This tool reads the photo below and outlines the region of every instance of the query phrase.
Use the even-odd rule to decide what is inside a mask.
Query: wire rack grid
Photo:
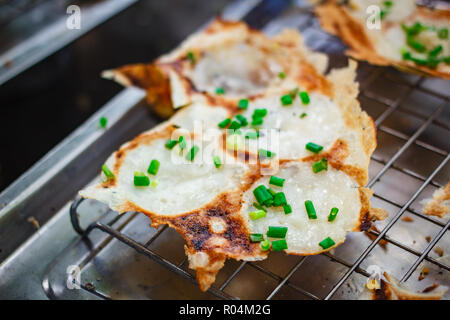
[[[425,215],[414,204],[427,188],[440,188],[445,183],[437,178],[448,168],[450,156],[446,142],[450,136],[450,124],[446,115],[450,110],[449,96],[445,89],[447,82],[410,75],[404,75],[390,68],[379,68],[361,64],[357,73],[360,83],[360,99],[363,109],[373,104],[377,105],[376,111],[367,110],[374,119],[378,132],[379,147],[383,148],[383,141],[387,139],[395,139],[398,143],[396,148],[386,157],[375,152],[372,158],[371,168],[375,164],[376,173],[372,173],[368,187],[375,189],[374,198],[393,206],[395,210],[390,213],[388,220],[381,230],[368,230],[372,240],[356,258],[348,260],[329,252],[321,254],[346,269],[334,283],[330,283],[326,294],[321,296],[291,281],[293,276],[301,272],[302,268],[310,257],[301,257],[285,275],[281,276],[254,262],[242,262],[218,287],[212,286],[208,291],[215,296],[222,299],[238,299],[240,298],[225,291],[232,281],[246,268],[254,269],[273,279],[277,283],[264,298],[273,300],[283,287],[288,287],[309,299],[318,300],[323,299],[330,300],[355,272],[367,278],[369,273],[362,267],[362,263],[373,251],[383,241],[414,256],[413,263],[407,266],[401,278],[402,283],[407,281],[422,262],[426,261],[445,271],[450,271],[450,266],[441,260],[428,255],[448,231],[450,222]],[[85,231],[80,227],[77,210],[83,199],[78,199],[71,206],[72,223],[76,231],[86,237],[94,229],[101,230],[179,275],[195,283],[195,277],[186,270],[187,259],[176,265],[148,247],[168,229],[166,225],[160,229],[145,243],[140,243],[132,239],[112,226],[117,219],[107,224],[95,221]],[[406,212],[436,226],[438,230],[421,251],[388,234]],[[414,190],[400,201],[395,195],[384,194],[382,187],[376,188],[381,179],[396,173],[415,180]],[[322,41],[314,40],[316,50],[330,48],[330,44],[340,45],[338,40],[322,32],[315,19],[309,12],[309,19],[300,28],[303,33],[322,37]],[[433,169],[417,170],[405,164],[411,157],[411,149],[418,149],[431,155]],[[425,95],[433,101],[438,101],[437,106],[429,114],[408,107],[408,101],[415,95]],[[391,118],[400,116],[416,118],[417,125],[410,132],[397,128],[398,121],[390,122]],[[436,129],[444,142],[435,142]],[[103,298],[108,298],[93,289],[86,288]],[[389,87],[390,91],[383,91],[379,84]],[[429,133],[430,127],[436,128],[433,132]]]

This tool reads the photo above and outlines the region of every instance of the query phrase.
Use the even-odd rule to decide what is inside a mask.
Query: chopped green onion
[[[321,146],[312,142],[310,142],[306,144],[305,148],[310,151],[317,154],[318,153],[322,150],[323,150],[323,146]]]
[[[290,105],[292,104],[293,100],[291,96],[292,95],[287,94],[287,95],[282,96],[280,99],[283,106]]]
[[[150,182],[150,180],[148,176],[144,175],[144,174],[139,172],[135,172],[134,179],[134,185],[139,187],[148,186],[149,186]]]
[[[287,244],[286,240],[282,239],[283,240],[272,241],[272,248],[274,252],[281,251],[287,249]]]
[[[333,207],[330,212],[329,216],[328,217],[328,221],[330,222],[334,221],[338,213],[339,209],[335,207]]]
[[[322,158],[322,159],[316,162],[312,165],[312,169],[314,173],[317,173],[328,169],[327,159],[326,158]]]
[[[189,51],[187,55],[188,59],[189,59],[191,64],[194,65],[196,61],[194,53],[191,51]]]
[[[102,170],[105,175],[107,178],[107,180],[114,180],[115,178],[115,176],[112,171],[108,168],[106,164],[102,165]]]
[[[302,113],[300,116],[300,118],[303,118],[307,116],[307,113]]]
[[[259,203],[259,204],[263,205],[269,200],[273,199],[273,197],[269,192],[267,188],[263,185],[261,185],[259,186],[253,190],[253,194],[254,194],[256,199]]]
[[[447,64],[450,64],[450,56],[445,57],[443,58],[443,62]]]
[[[249,213],[249,217],[253,220],[255,220],[266,217],[266,211],[262,210],[256,210],[258,211],[254,211]]]
[[[150,164],[150,165],[148,169],[148,173],[151,174],[156,175],[158,171],[160,164],[160,163],[157,159],[153,159]]]
[[[108,119],[107,118],[103,116],[103,117],[100,118],[99,123],[100,127],[105,128],[106,128],[108,121]]]
[[[262,109],[255,109],[253,113],[252,118],[261,118],[266,116],[268,112],[266,108]]]
[[[286,234],[288,230],[288,227],[269,226],[267,233],[268,238],[269,237],[276,238],[285,238]]]
[[[215,167],[217,168],[221,168],[220,167],[222,164],[221,160],[219,156],[215,156],[213,159]]]
[[[195,145],[190,149],[190,150],[188,154],[186,155],[186,159],[190,161],[193,161],[195,157],[199,150],[199,147]]]
[[[447,28],[443,28],[439,30],[438,33],[438,37],[441,39],[447,39],[448,37],[448,30]]]
[[[310,103],[310,101],[309,94],[307,92],[303,91],[299,93],[299,95],[301,99],[303,104],[307,104],[306,105]]]
[[[152,186],[150,187],[156,188],[159,184],[159,180],[157,179],[153,179],[155,180],[152,180],[150,184]]]
[[[259,131],[249,131],[245,133],[245,138],[248,139],[257,139],[260,135]]]
[[[271,195],[274,196],[275,196],[277,192],[270,188],[268,190]]]
[[[185,149],[186,147],[186,141],[184,137],[185,136],[180,136],[178,141],[179,143],[180,150],[181,149]]]
[[[273,198],[268,200],[267,200],[264,205],[267,207],[268,207],[272,206],[274,201]]]
[[[385,7],[389,8],[393,6],[393,2],[391,1],[385,1],[383,2],[384,6],[387,6]]]
[[[248,122],[247,118],[246,118],[243,116],[239,114],[237,116],[236,114],[236,119],[239,121],[241,126],[245,126],[249,123]]]
[[[288,204],[287,204],[283,206],[283,209],[285,214],[289,214],[292,213],[292,207]]]
[[[231,124],[228,129],[233,130],[237,130],[241,128],[241,124],[237,121],[233,120],[231,123]]]
[[[282,79],[286,78],[286,74],[283,72],[279,72],[278,75],[278,77]]]
[[[313,204],[312,201],[308,200],[305,201],[305,206],[309,219],[317,219],[317,217],[315,209]]]
[[[225,90],[221,87],[217,87],[219,88],[216,88],[215,92],[217,95],[221,95],[225,94]]]
[[[165,143],[165,147],[169,149],[171,149],[179,142],[176,140],[169,140]]]
[[[250,241],[254,243],[256,242],[260,242],[264,240],[264,236],[263,234],[255,233],[254,234],[250,234]]]
[[[418,52],[422,53],[426,51],[426,47],[422,44],[417,41],[411,36],[407,36],[407,41],[406,41],[409,46]]]
[[[263,206],[256,202],[254,202],[253,205],[254,207],[260,210],[266,211],[266,210]]]
[[[284,193],[283,192],[279,192],[274,195],[274,199],[273,206],[282,206],[287,204],[287,201]]]
[[[240,101],[239,99],[238,106],[241,109],[246,109],[248,108],[249,100],[247,99],[241,99]]]
[[[383,19],[386,15],[388,12],[385,10],[380,10],[380,19]]]
[[[443,50],[443,49],[442,45],[438,45],[429,52],[429,57],[437,57]]]
[[[270,241],[266,239],[267,240],[262,241],[260,244],[261,249],[264,251],[268,251],[270,249],[271,245]]]
[[[255,126],[262,125],[263,121],[263,119],[261,118],[253,118],[251,125]]]
[[[325,238],[327,239],[322,240],[319,244],[323,249],[327,249],[335,245],[335,242],[329,237]]]
[[[275,185],[280,187],[284,187],[283,186],[285,179],[274,176],[271,176],[269,182],[269,184]]]
[[[258,149],[258,153],[259,157],[268,158],[270,158],[276,155],[277,154],[268,150],[262,149]]]
[[[223,128],[227,127],[231,122],[231,120],[232,119],[228,118],[224,120],[220,122],[219,121],[218,127]]]

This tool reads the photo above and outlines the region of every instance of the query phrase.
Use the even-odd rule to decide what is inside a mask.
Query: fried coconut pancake
[[[315,11],[323,28],[327,31],[341,38],[350,48],[347,53],[351,56],[360,60],[365,60],[372,64],[384,66],[391,65],[403,70],[424,75],[439,77],[445,79],[450,79],[450,39],[448,33],[450,26],[450,7],[432,9],[416,5],[416,1],[410,0],[385,1],[381,0],[350,0],[345,3],[335,0],[328,0],[322,5],[317,7]],[[374,11],[374,5],[378,7],[380,11]],[[379,22],[378,27],[376,18]]]
[[[165,112],[180,108],[171,118],[127,143],[109,157],[103,170],[101,182],[80,191],[81,196],[102,201],[118,212],[135,211],[144,213],[150,218],[154,227],[164,223],[176,229],[185,239],[190,268],[195,269],[200,287],[204,291],[214,282],[215,277],[227,258],[249,261],[265,259],[270,251],[284,251],[289,254],[306,255],[318,254],[342,244],[348,232],[367,230],[374,219],[383,217],[384,212],[370,207],[372,191],[363,187],[367,183],[369,159],[376,145],[374,124],[369,116],[361,110],[357,100],[358,86],[354,80],[356,63],[351,60],[348,67],[323,74],[327,61],[325,56],[311,52],[303,46],[302,38],[296,31],[287,30],[271,39],[241,23],[216,20],[205,30],[188,38],[181,46],[152,64],[125,67],[108,72],[125,84],[147,84],[148,100]],[[159,86],[167,88],[167,100],[153,90]],[[161,77],[150,84],[147,76],[156,70]],[[188,57],[190,52],[196,52],[194,64]],[[221,48],[230,55],[222,59]],[[202,64],[214,65],[213,71]],[[142,68],[153,71],[139,73]],[[151,163],[158,159],[159,167]],[[256,70],[259,63],[263,70]]]

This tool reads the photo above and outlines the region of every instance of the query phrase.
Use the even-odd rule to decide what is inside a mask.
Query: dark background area
[[[71,44],[0,86],[0,192],[10,184],[123,88],[119,84],[100,78],[100,71],[129,63],[147,62],[172,49],[189,34],[193,32],[212,17],[220,12],[226,4],[226,0],[170,0],[166,1],[155,0],[139,2],[77,40]]]

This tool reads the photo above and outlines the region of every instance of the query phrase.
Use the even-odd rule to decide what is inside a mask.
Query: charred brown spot
[[[389,297],[390,297],[390,293],[388,290],[388,288],[384,280],[381,280],[380,287],[380,289],[378,289],[374,290],[373,296],[373,300],[390,300]]]
[[[361,231],[365,231],[369,230],[372,224],[372,219],[369,213],[366,213],[361,220],[360,225],[360,229]]]

